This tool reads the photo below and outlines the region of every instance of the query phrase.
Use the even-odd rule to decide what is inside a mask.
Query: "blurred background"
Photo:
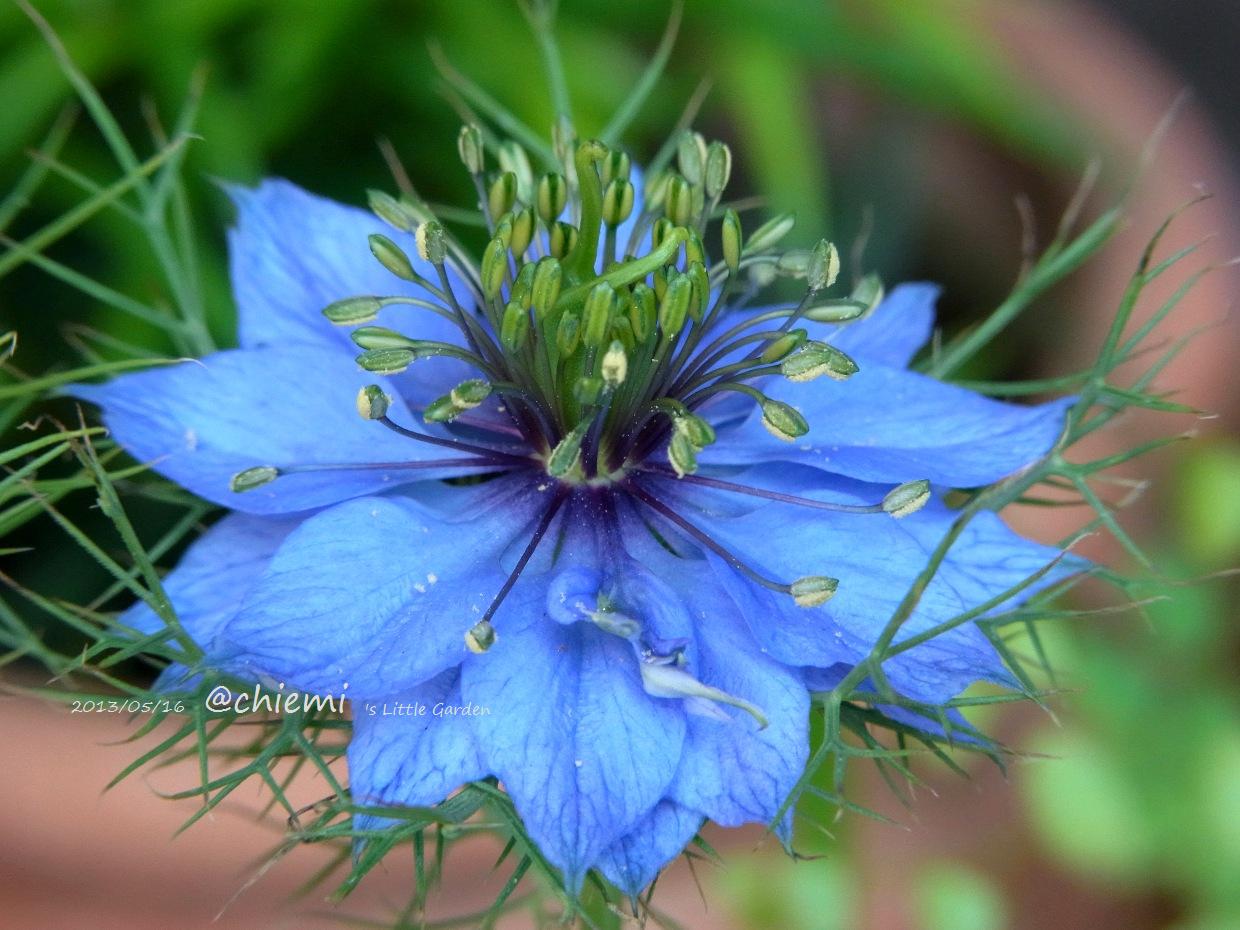
[[[1140,153],[1183,90],[1192,93],[1135,189],[1125,230],[1083,271],[1038,304],[965,377],[1044,377],[1089,363],[1149,236],[1171,212],[1204,189],[1215,195],[1178,218],[1162,253],[1213,236],[1181,272],[1146,296],[1147,315],[1194,270],[1240,254],[1237,185],[1240,115],[1234,104],[1240,8],[1229,0],[690,0],[666,76],[626,140],[637,161],[653,153],[704,77],[711,83],[695,127],[733,145],[738,193],[764,192],[775,209],[796,209],[807,243],[826,233],[845,246],[870,229],[865,261],[889,282],[920,277],[943,282],[942,327],[951,334],[996,306],[1019,272],[1024,231],[1015,200],[1027,197],[1044,245],[1091,159],[1099,158],[1102,178],[1086,214],[1108,208],[1135,177]],[[853,797],[897,820],[895,826],[848,814],[825,836],[807,829],[798,845],[814,859],[794,864],[758,831],[711,834],[725,866],[676,864],[661,882],[655,905],[685,928],[990,930],[1047,928],[1233,930],[1240,927],[1240,653],[1235,579],[1190,586],[1169,586],[1149,610],[1045,632],[1067,692],[1047,712],[1024,706],[987,714],[982,725],[1028,754],[1002,772],[970,761],[967,780],[927,761],[911,808],[902,807],[872,770],[851,772]],[[133,139],[148,138],[153,117],[172,124],[201,65],[206,85],[187,173],[212,338],[229,345],[234,323],[223,246],[231,208],[211,179],[251,182],[273,173],[344,201],[361,202],[366,187],[394,187],[376,140],[389,139],[423,195],[447,203],[469,197],[454,145],[459,119],[441,93],[428,42],[535,128],[552,117],[539,61],[522,18],[510,0],[34,0]],[[254,825],[257,793],[172,840],[186,807],[153,796],[185,786],[193,773],[173,769],[100,796],[103,784],[137,753],[119,716],[71,716],[52,706],[5,699],[0,725],[7,756],[0,770],[0,921],[15,927],[293,927],[390,914],[409,893],[408,863],[398,860],[334,914],[317,894],[294,901],[290,894],[324,859],[301,849],[233,902],[281,824]],[[1233,305],[1238,273],[1225,268],[1203,278],[1161,331],[1167,340],[1203,330],[1160,381],[1213,418],[1130,417],[1104,440],[1117,450],[1151,437],[1194,429],[1200,437],[1128,466],[1127,474],[1154,480],[1124,518],[1167,576],[1194,579],[1240,564],[1240,393],[1234,389],[1240,334]],[[27,263],[0,277],[0,332],[20,332],[15,364],[28,375],[121,356],[121,344],[169,354],[163,332],[90,299]],[[560,33],[581,134],[598,131],[641,73],[670,15],[662,0],[562,0]],[[11,188],[72,95],[45,42],[17,4],[0,4],[0,190]],[[3,571],[34,590],[84,604],[108,579],[45,517],[13,522]],[[155,300],[162,287],[147,244],[116,213],[103,213],[46,253],[124,293]],[[457,914],[493,895],[492,848],[465,843],[431,914]],[[82,201],[81,187],[53,173],[28,208],[1,230],[5,250]],[[59,158],[99,184],[117,177],[100,135],[79,119]],[[1052,542],[1084,520],[1079,512],[1016,510],[1007,516],[1024,532]],[[142,536],[156,539],[179,514],[148,500],[134,505]],[[85,529],[100,521],[82,492],[60,503]],[[1097,537],[1088,555],[1130,568],[1116,545]],[[10,429],[39,411],[11,408],[0,419]]]

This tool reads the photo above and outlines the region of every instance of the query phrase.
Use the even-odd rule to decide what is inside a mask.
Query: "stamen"
[[[255,466],[236,473],[230,481],[230,489],[238,494],[263,486],[281,477],[295,474],[334,471],[402,471],[450,467],[492,467],[498,469],[512,468],[511,464],[497,457],[461,457],[413,462],[319,463],[284,466]]]
[[[544,537],[552,521],[565,499],[566,495],[561,489],[544,513],[532,537],[511,573],[500,590],[495,596],[475,629],[483,625],[488,625],[497,610],[513,587]]]
[[[375,419],[380,423],[397,434],[426,443],[512,463],[528,466],[538,463],[532,457],[518,455],[454,440],[437,437],[418,432],[399,425],[385,415]]]
[[[754,497],[827,511],[856,514],[874,514],[886,512],[882,502],[871,505],[855,505],[826,502],[735,483],[720,479],[693,474],[679,477],[672,472],[655,465],[646,465],[637,474],[647,474],[668,480],[682,481]]]

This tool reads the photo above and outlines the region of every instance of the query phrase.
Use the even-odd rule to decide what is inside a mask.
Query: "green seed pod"
[[[536,227],[536,217],[533,208],[526,208],[514,214],[512,221],[512,232],[509,247],[514,257],[521,259],[532,241]]]
[[[326,319],[335,325],[355,325],[373,321],[384,304],[380,298],[369,296],[358,296],[337,301],[324,308],[322,312]]]
[[[631,163],[629,156],[624,151],[612,149],[600,164],[600,174],[603,185],[608,185],[613,181],[619,179],[627,181],[630,179]]]
[[[237,473],[230,478],[230,490],[236,493],[241,493],[252,490],[265,485],[279,477],[279,470],[270,466],[256,466]]]
[[[806,274],[808,286],[813,292],[831,287],[837,279],[840,271],[840,257],[835,245],[822,238],[812,251]]]
[[[735,274],[739,268],[743,247],[742,227],[739,216],[735,210],[729,208],[725,212],[721,227],[722,252],[725,264],[731,274]]]
[[[365,352],[356,358],[358,363],[364,370],[374,373],[387,375],[400,373],[406,370],[417,358],[417,354],[414,350],[407,348],[377,348]]]
[[[578,231],[576,227],[564,221],[558,221],[551,226],[549,240],[550,254],[557,259],[564,259],[574,248],[578,240]]]
[[[458,137],[458,152],[462,161],[470,175],[477,175],[481,173],[484,167],[484,154],[485,150],[480,129],[475,125],[470,124],[462,127]]]
[[[785,333],[778,338],[768,343],[760,356],[760,361],[764,364],[773,364],[784,359],[805,342],[808,334],[806,330],[798,328]]]
[[[531,298],[531,302],[537,319],[544,319],[550,314],[560,295],[563,275],[562,266],[555,258],[547,257],[540,260],[535,267]]]
[[[782,441],[791,442],[809,432],[809,424],[799,411],[787,404],[767,397],[761,404],[762,424],[771,434]]]
[[[706,195],[712,199],[718,198],[726,188],[730,178],[732,167],[732,155],[730,149],[726,144],[717,141],[711,143],[707,150],[704,174],[704,186]]]
[[[378,233],[369,235],[368,240],[372,253],[387,270],[396,276],[407,281],[417,281],[418,277],[408,257],[394,242],[384,235]]]
[[[629,307],[629,317],[635,339],[639,342],[644,342],[654,330],[657,323],[657,301],[654,291],[643,283],[639,282],[632,288],[632,301]]]
[[[508,257],[506,247],[502,239],[496,238],[489,242],[484,252],[481,264],[480,278],[484,294],[489,299],[494,299],[499,295],[508,270]]]
[[[746,245],[745,254],[753,254],[762,252],[774,247],[789,233],[795,224],[795,215],[791,213],[784,213],[776,216],[761,226],[751,234]]]
[[[516,175],[509,170],[499,175],[492,183],[488,192],[488,205],[491,217],[498,217],[510,211],[516,201],[518,184]]]
[[[684,325],[692,297],[693,285],[687,276],[679,274],[669,282],[659,308],[659,324],[664,336],[670,340],[677,336]]]
[[[391,397],[384,392],[378,385],[367,385],[359,390],[356,400],[356,407],[359,414],[364,420],[375,420],[386,416],[391,404]]]
[[[437,266],[445,261],[447,249],[446,233],[442,225],[434,221],[428,221],[417,226],[415,237],[416,246],[419,257],[431,264]]]
[[[602,214],[603,222],[611,226],[616,226],[624,222],[632,213],[634,202],[634,189],[632,184],[624,179],[618,178],[611,181],[606,187],[603,198]]]
[[[501,341],[506,349],[514,353],[520,351],[525,345],[530,329],[530,322],[528,313],[519,301],[511,301],[506,305],[501,322]]]
[[[686,180],[678,175],[672,175],[669,180],[664,200],[664,213],[674,226],[688,226],[693,216],[693,204],[692,189]]]
[[[377,190],[368,190],[367,195],[370,208],[375,215],[394,228],[403,232],[410,232],[414,226],[414,221],[410,213],[401,202],[387,193]]]
[[[885,512],[896,518],[902,518],[918,511],[923,508],[930,498],[931,492],[929,480],[922,479],[900,485],[887,494],[882,501],[882,507]]]
[[[539,217],[549,226],[560,216],[566,206],[568,194],[568,186],[566,180],[562,175],[551,173],[543,176],[538,183],[536,195],[536,206]]]
[[[608,282],[601,282],[592,288],[586,299],[583,311],[583,342],[588,346],[599,348],[605,343],[610,320],[616,304],[616,292]]]
[[[838,589],[839,581],[835,579],[823,576],[810,576],[794,581],[790,587],[790,592],[798,606],[809,608],[822,605],[831,599]]]
[[[557,348],[563,357],[571,356],[576,350],[580,342],[580,333],[581,327],[579,318],[575,313],[567,312],[561,316],[557,327],[556,338]]]

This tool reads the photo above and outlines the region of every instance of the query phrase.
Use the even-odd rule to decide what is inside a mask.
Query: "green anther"
[[[868,314],[878,307],[884,298],[885,292],[881,279],[875,274],[869,274],[859,280],[853,290],[850,298],[866,307],[862,312],[863,316]]]
[[[513,232],[513,213],[505,213],[497,222],[494,229],[493,238],[499,240],[503,245],[505,249],[509,248],[512,240]]]
[[[623,314],[618,314],[612,317],[611,326],[611,335],[616,339],[620,340],[627,352],[631,352],[636,347],[637,343],[629,317]]]
[[[660,327],[666,339],[672,340],[679,334],[684,325],[692,297],[693,285],[688,276],[677,274],[675,278],[669,282],[659,308],[658,318]]]
[[[379,311],[383,307],[384,303],[380,298],[368,296],[358,296],[336,301],[324,308],[322,312],[326,319],[335,325],[355,325],[375,319]]]
[[[516,178],[518,195],[524,199],[532,194],[533,182],[533,173],[528,155],[523,147],[513,140],[506,140],[499,145],[497,153],[501,171],[512,173]]]
[[[369,207],[375,215],[394,228],[403,232],[410,232],[414,226],[414,220],[409,211],[400,201],[385,192],[377,190],[368,190],[367,194]]]
[[[692,188],[684,178],[678,175],[673,175],[669,180],[666,194],[664,198],[664,213],[674,226],[688,226],[694,214],[693,207]]]
[[[646,179],[644,190],[643,205],[646,212],[654,213],[663,205],[672,173],[664,171]]]
[[[634,337],[639,343],[644,342],[655,328],[657,321],[657,301],[653,290],[643,283],[639,283],[633,286],[631,295],[632,299],[629,308],[629,317]]]
[[[750,235],[745,248],[745,254],[753,254],[762,252],[774,247],[789,233],[795,224],[795,215],[791,213],[784,213],[776,216],[761,226]]]
[[[786,358],[806,341],[808,334],[805,329],[793,329],[767,344],[765,348],[760,355],[760,361],[764,364],[773,364]]]
[[[609,225],[614,226],[621,224],[631,215],[634,203],[634,188],[630,182],[620,177],[611,181],[604,192],[602,212],[603,222]]]
[[[775,267],[781,274],[794,277],[806,277],[812,258],[812,253],[808,250],[800,249],[786,251],[778,257]]]
[[[375,420],[386,416],[391,404],[391,398],[377,385],[366,385],[359,390],[356,399],[356,407],[359,414],[364,420]]]
[[[575,248],[579,239],[578,229],[565,221],[557,221],[551,227],[549,237],[549,250],[552,256],[562,261],[567,261],[567,257]]]
[[[403,334],[385,327],[371,326],[362,326],[350,333],[350,337],[360,348],[369,350],[398,348],[405,349],[411,349],[416,347],[416,341]]]
[[[551,452],[547,459],[546,470],[552,477],[561,478],[568,474],[578,463],[581,453],[581,446],[589,426],[589,421],[582,421],[574,429],[564,436]]]
[[[465,633],[465,642],[468,649],[475,654],[481,654],[487,652],[494,644],[499,637],[489,620],[482,620],[477,623]]]
[[[657,299],[661,302],[665,296],[670,275],[679,273],[674,269],[665,267],[656,269],[653,273],[653,288]]]
[[[761,402],[762,424],[775,437],[783,441],[791,442],[809,432],[809,425],[799,411],[783,402],[767,398]]]
[[[672,231],[677,228],[667,217],[661,217],[654,222],[651,231],[651,240],[653,248],[657,248],[662,245]]]
[[[576,381],[573,387],[573,395],[576,401],[584,407],[596,403],[602,394],[604,386],[603,379],[591,376],[583,376]]]
[[[423,411],[423,418],[427,423],[440,422],[450,422],[463,411],[453,403],[450,396],[444,395],[431,402]]]
[[[512,171],[505,171],[492,182],[488,192],[488,205],[491,217],[498,217],[512,209],[517,197],[517,177]]]
[[[691,284],[691,297],[688,309],[688,314],[695,322],[700,321],[710,302],[710,288],[709,275],[702,263],[697,260],[688,265],[686,275],[689,279]]]
[[[527,311],[518,300],[513,300],[506,305],[501,322],[501,341],[506,349],[514,353],[520,351],[525,345],[530,329],[529,315]]]
[[[492,393],[492,386],[488,381],[481,379],[467,379],[452,389],[449,396],[454,404],[464,411],[475,408],[485,401]]]
[[[433,221],[428,221],[417,226],[415,237],[416,247],[420,258],[435,266],[441,265],[445,261],[447,252],[446,232],[440,223]]]
[[[808,608],[822,605],[831,599],[838,589],[838,579],[822,576],[809,576],[793,582],[790,586],[790,593],[798,606]]]
[[[823,238],[817,244],[812,251],[806,274],[808,286],[813,291],[818,291],[832,286],[839,276],[841,264],[838,251],[834,245]]]
[[[688,230],[688,237],[685,243],[685,258],[686,264],[697,262],[705,264],[707,260],[704,245],[699,234],[695,228],[690,227]]]
[[[539,217],[549,226],[560,216],[566,206],[568,195],[568,184],[562,175],[551,173],[543,176],[538,183],[536,194],[536,206]]]
[[[724,143],[716,141],[711,143],[707,151],[704,174],[704,186],[706,195],[713,199],[718,198],[726,188],[730,178],[732,167],[732,156],[730,148]]]
[[[270,466],[256,466],[237,473],[230,478],[230,490],[237,493],[241,493],[252,490],[265,485],[279,477],[279,470]]]
[[[576,314],[570,311],[565,313],[560,317],[556,334],[556,346],[561,355],[566,357],[572,355],[578,347],[580,340],[580,320]]]
[[[503,241],[497,238],[490,241],[485,249],[481,264],[480,279],[485,296],[489,299],[494,299],[499,295],[508,271],[508,260],[507,249]]]
[[[739,268],[743,247],[742,225],[737,212],[729,207],[725,212],[721,226],[722,253],[725,265],[732,274],[736,273]]]
[[[366,351],[357,357],[357,362],[364,370],[378,374],[396,374],[404,371],[419,357],[414,350],[406,348],[380,348]]]
[[[810,301],[803,313],[804,318],[815,322],[830,323],[839,323],[852,321],[864,314],[868,308],[866,304],[850,299],[824,299],[817,301]]]
[[[603,381],[610,387],[614,388],[626,381],[628,366],[628,357],[623,342],[617,339],[611,342],[600,363],[600,371]]]
[[[600,282],[592,288],[586,299],[583,311],[583,342],[588,346],[601,347],[605,341],[611,317],[615,307],[616,299],[615,290],[605,282]]]
[[[685,433],[676,430],[672,436],[667,449],[667,458],[677,476],[682,478],[686,475],[696,472],[698,466],[697,461],[697,448]]]
[[[856,362],[843,352],[827,344],[812,341],[807,343],[798,351],[783,359],[781,363],[781,373],[790,380],[796,382],[809,381],[824,375],[839,381],[846,380],[859,370]]]
[[[615,180],[620,179],[627,181],[630,179],[631,163],[629,156],[621,150],[611,150],[600,164],[600,173],[602,184],[608,185]]]
[[[512,254],[519,259],[524,255],[533,239],[536,227],[536,217],[533,208],[526,208],[514,214],[512,221],[512,233],[509,245]]]
[[[401,279],[408,281],[417,281],[419,277],[414,270],[408,257],[394,242],[384,235],[375,233],[369,236],[369,243],[372,253],[387,270]]]
[[[682,434],[698,449],[702,449],[716,442],[716,433],[713,427],[702,417],[687,411],[675,416],[673,420],[674,430],[678,433]]]
[[[537,267],[533,262],[522,265],[510,290],[510,300],[515,300],[520,302],[524,308],[529,309],[533,300],[532,294]]]
[[[930,498],[931,492],[929,480],[922,479],[900,485],[888,493],[882,501],[882,507],[885,512],[896,518],[902,518],[918,511],[923,508]]]
[[[473,124],[462,126],[458,138],[458,152],[462,161],[470,175],[479,175],[484,169],[484,148],[480,128]]]
[[[540,259],[536,266],[525,266],[535,268],[531,293],[531,303],[537,318],[541,320],[546,318],[555,306],[560,294],[563,275],[562,267],[559,261],[551,257]]]
[[[677,163],[681,174],[690,185],[700,185],[703,180],[704,164],[706,157],[706,146],[703,137],[699,134],[687,129],[680,138],[677,149]]]

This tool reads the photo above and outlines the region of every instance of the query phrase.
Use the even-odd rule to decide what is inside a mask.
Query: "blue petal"
[[[935,317],[935,304],[942,290],[936,285],[925,283],[909,283],[896,286],[870,316],[851,323],[828,327],[812,332],[813,338],[826,341],[863,363],[871,362],[899,368],[905,368],[918,350],[930,340]]]
[[[191,545],[174,570],[163,579],[163,586],[182,625],[198,645],[205,647],[213,641],[221,628],[235,615],[245,594],[261,574],[282,542],[299,523],[299,519],[260,517],[243,514],[230,514],[211,527]],[[117,621],[147,635],[165,629],[164,621],[143,601],[139,601],[120,615]],[[165,670],[160,680],[162,686],[175,686],[183,679],[185,668],[175,665]]]
[[[488,774],[479,754],[469,716],[460,713],[466,706],[460,695],[459,672],[453,668],[417,687],[381,700],[353,702],[353,734],[348,749],[350,792],[354,803],[365,806],[390,805],[424,807],[439,803],[465,782],[480,779]],[[372,828],[381,824],[382,817],[359,818],[361,828]]]
[[[633,829],[663,797],[676,769],[685,732],[684,714],[674,703],[645,695],[631,644],[582,622],[566,626],[545,618],[515,635],[502,636],[486,654],[471,659],[463,668],[464,699],[491,710],[490,715],[473,718],[488,768],[504,782],[531,836],[553,864],[562,869],[569,889],[578,890],[586,870],[621,836]]]
[[[810,434],[793,442],[783,442],[766,431],[756,411],[738,427],[719,431],[719,441],[701,452],[699,462],[724,466],[782,461],[803,464],[866,481],[895,483],[923,479],[948,487],[975,487],[992,483],[1031,464],[1050,450],[1064,428],[1066,411],[1074,401],[1070,397],[1038,406],[1021,406],[991,400],[968,390],[913,373],[870,362],[844,383],[822,379],[798,385],[773,379],[764,386],[770,396],[797,406],[810,424]]]
[[[290,475],[248,492],[234,493],[228,485],[233,474],[260,464],[278,467],[313,464],[410,462],[453,457],[452,451],[401,437],[357,415],[355,395],[367,383],[387,383],[361,371],[345,353],[303,345],[295,348],[224,351],[197,361],[130,374],[100,385],[72,385],[70,393],[103,407],[103,420],[118,442],[137,459],[153,463],[157,471],[213,503],[253,513],[279,513],[310,509],[393,487],[396,483],[462,473],[460,469],[325,471]],[[389,414],[400,423],[412,423],[410,412],[397,395]]]
[[[461,662],[466,657],[465,634],[476,623],[505,581],[504,553],[517,535],[528,531],[538,496],[524,493],[525,481],[497,479],[475,489],[451,488],[467,506],[460,518],[443,516],[421,502],[399,497],[365,498],[341,504],[309,519],[291,534],[247,596],[239,613],[223,630],[209,661],[242,675],[284,681],[303,691],[341,695],[347,683],[350,698],[377,698],[404,691]],[[496,624],[503,634],[505,619],[523,617],[527,595],[541,601],[544,589],[518,584],[497,613]]]
[[[701,827],[703,820],[702,815],[672,801],[663,800],[627,833],[604,850],[597,863],[597,867],[609,881],[631,898],[636,898],[669,862],[679,855]]]

